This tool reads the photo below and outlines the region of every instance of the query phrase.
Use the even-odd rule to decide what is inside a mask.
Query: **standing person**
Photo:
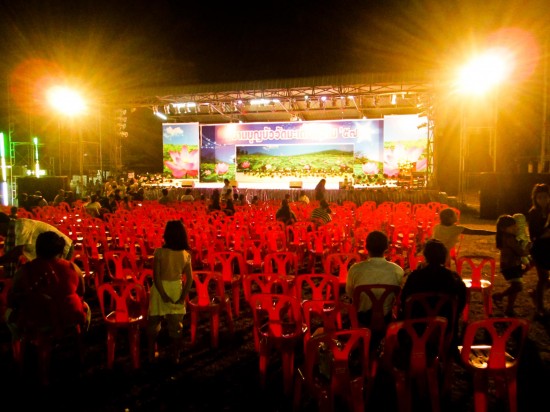
[[[444,208],[439,213],[439,217],[440,223],[436,224],[433,229],[432,239],[440,240],[445,246],[447,250],[447,255],[446,266],[450,268],[451,258],[451,253],[459,241],[459,239],[462,234],[469,235],[495,235],[495,232],[481,229],[473,229],[457,224],[458,218],[455,211],[450,208]]]
[[[522,280],[523,274],[522,261],[522,257],[528,255],[528,251],[522,247],[516,237],[518,231],[515,219],[509,215],[501,215],[497,221],[496,247],[500,250],[500,271],[509,284],[508,288],[502,292],[495,293],[491,296],[495,303],[501,303],[504,297],[507,297],[507,303],[505,311],[505,315],[511,317],[515,316],[514,307],[517,296],[523,289]]]
[[[326,179],[322,178],[318,183],[315,188],[315,200],[319,201],[324,200],[325,200],[326,196],[326,189],[325,187],[326,183]]]
[[[190,248],[186,231],[181,220],[172,220],[167,222],[164,233],[164,245],[154,251],[153,278],[153,285],[150,292],[150,298],[147,329],[148,341],[148,359],[153,362],[157,354],[155,349],[158,335],[161,329],[161,320],[166,319],[168,330],[172,343],[171,354],[174,362],[179,364],[179,359],[182,341],[183,325],[183,318],[186,312],[185,301],[192,284],[192,273]]]
[[[226,201],[229,199],[233,199],[233,189],[230,183],[229,179],[225,178],[224,181],[224,185],[221,191],[221,199],[222,201]]]
[[[220,200],[220,193],[218,189],[214,189],[208,206],[208,212],[211,212],[216,210],[220,211],[222,210]]]
[[[545,316],[544,303],[544,293],[549,284],[550,254],[550,232],[549,228],[550,206],[550,186],[544,183],[540,184],[535,184],[531,192],[532,205],[527,214],[527,217],[530,239],[532,243],[531,253],[536,269],[538,278],[536,288],[532,295],[535,305],[537,316]]]
[[[53,205],[56,206],[57,206],[61,203],[66,201],[65,196],[65,190],[63,189],[59,189],[58,193],[55,197],[53,201]]]
[[[29,261],[36,258],[36,242],[38,237],[42,232],[51,231],[64,239],[65,243],[64,249],[62,257],[66,259],[70,259],[72,252],[72,240],[53,226],[47,223],[41,221],[24,218],[12,219],[6,214],[0,211],[0,235],[5,238],[4,245],[4,255],[0,256],[0,264],[4,264],[5,276],[9,277],[13,277],[18,263],[22,254]]]
[[[400,286],[401,287],[404,275],[404,270],[397,264],[389,261],[384,257],[389,245],[388,237],[382,231],[372,231],[367,235],[366,242],[366,248],[368,252],[368,260],[355,263],[349,269],[345,287],[346,293],[349,297],[353,297],[354,291],[357,286],[367,284],[383,284]],[[359,306],[358,316],[361,324],[368,325],[370,316],[369,312],[371,304],[368,298],[364,297]],[[389,302],[385,302],[384,312],[385,316],[391,316],[392,307]]]

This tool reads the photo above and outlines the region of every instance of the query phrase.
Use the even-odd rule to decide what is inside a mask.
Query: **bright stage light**
[[[55,86],[47,91],[47,98],[50,105],[57,111],[68,116],[73,116],[85,112],[87,108],[85,101],[80,94],[76,91],[67,87],[61,86]]]
[[[457,81],[457,91],[464,94],[477,95],[482,95],[497,85],[503,82],[513,70],[514,63],[510,53],[501,48],[496,48],[476,57],[471,60],[459,70]]]

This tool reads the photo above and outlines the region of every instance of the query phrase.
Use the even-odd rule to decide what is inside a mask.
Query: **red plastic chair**
[[[487,317],[491,316],[493,311],[492,302],[492,293],[496,269],[495,257],[480,255],[478,256],[470,255],[458,257],[456,262],[457,266],[457,271],[466,285],[467,289],[466,305],[462,314],[462,318],[466,323],[469,318],[469,311],[473,293],[477,293],[481,295],[485,316]]]
[[[302,303],[307,300],[327,300],[340,301],[340,291],[339,293],[340,284],[337,277],[327,274],[321,274],[313,273],[311,274],[299,274],[295,279],[294,286],[295,292],[297,297]]]
[[[305,326],[302,321],[302,312],[300,303],[296,297],[282,294],[253,294],[250,300],[253,316],[254,327],[259,337],[259,360],[260,382],[262,387],[266,387],[267,373],[267,368],[272,351],[276,350],[281,354],[282,362],[284,393],[289,394],[292,388],[294,373],[294,360],[296,347],[302,342]]]
[[[110,283],[104,283],[99,286],[97,292],[98,299],[104,321],[107,328],[107,365],[110,370],[114,365],[115,352],[117,336],[120,329],[124,329],[128,331],[132,361],[132,365],[136,369],[140,367],[140,328],[144,323],[146,319],[148,309],[146,292],[143,286],[135,282],[117,283],[116,286]]]
[[[325,273],[337,276],[342,287],[345,287],[348,273],[349,269],[353,264],[362,261],[361,257],[359,253],[331,253],[326,256],[325,263]]]
[[[447,319],[440,317],[430,317],[391,322],[388,326],[384,341],[383,365],[390,372],[394,379],[396,387],[398,408],[399,412],[411,412],[413,405],[413,399],[424,399],[429,396],[431,403],[431,411],[440,412],[439,380],[440,360],[444,355],[444,338],[447,325]],[[416,390],[417,396],[413,397],[413,390]]]
[[[210,320],[211,345],[216,349],[219,345],[219,335],[220,313],[225,312],[230,332],[233,333],[234,329],[230,298],[225,293],[223,277],[221,273],[212,271],[200,271],[193,271],[193,286],[187,299],[191,319],[190,324],[191,340],[191,344],[195,344],[200,313],[208,313]]]
[[[350,303],[340,301],[326,300],[307,300],[302,303],[302,307],[304,322],[307,328],[304,334],[304,350],[309,339],[321,333],[326,333],[344,329],[359,328],[355,307]]]
[[[335,400],[338,396],[347,403],[349,411],[360,412],[365,411],[365,404],[371,381],[369,359],[370,331],[365,328],[355,328],[350,330],[335,331],[312,338],[307,345],[304,366],[300,368],[296,381],[293,404],[294,410],[299,410],[303,388],[307,390],[316,400],[320,411],[333,411],[335,407]]]
[[[221,272],[226,287],[230,287],[232,292],[232,300],[235,316],[239,316],[240,312],[240,292],[242,280],[242,276],[247,273],[247,269],[244,258],[242,253],[233,251],[214,251],[209,254],[209,270]]]
[[[517,412],[517,371],[527,336],[530,324],[528,320],[517,318],[489,318],[475,321],[467,325],[464,333],[463,346],[459,347],[462,364],[473,375],[474,397],[474,411],[479,412],[486,412],[488,408],[488,398],[490,382],[494,382],[497,399],[507,399],[510,412]],[[483,341],[487,344],[481,344],[479,336],[484,336]]]
[[[331,251],[331,240],[326,231],[320,230],[314,230],[307,233],[306,242],[306,246],[308,257],[308,269],[310,273],[314,273],[316,268],[318,262],[323,272],[325,267],[325,261],[326,257]]]
[[[267,253],[267,249],[266,245],[264,241],[260,239],[250,239],[245,242],[245,250],[244,255],[248,273],[259,272],[263,272],[264,258]]]
[[[104,258],[107,276],[108,275],[111,280],[122,280],[135,281],[137,282],[139,274],[139,270],[137,266],[135,258],[127,252],[120,250],[110,250],[104,253]]]

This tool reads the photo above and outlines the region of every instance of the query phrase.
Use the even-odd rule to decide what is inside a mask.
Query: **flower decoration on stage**
[[[367,175],[371,175],[378,174],[379,172],[378,164],[373,162],[369,162],[369,163],[362,164],[362,169],[363,173]]]
[[[165,163],[166,167],[170,170],[174,178],[196,177],[198,175],[199,167],[199,150],[197,149],[189,151],[188,146],[184,145],[180,151],[169,151],[169,154],[172,160],[166,160]]]
[[[304,171],[305,170],[309,171],[311,168],[312,167],[308,164],[307,163],[304,167]]]
[[[418,147],[413,147],[406,149],[401,145],[396,145],[394,149],[386,148],[384,150],[384,174],[388,176],[398,176],[400,168],[400,164],[417,162],[420,157],[422,153],[423,149]]]
[[[210,170],[205,170],[204,173],[204,175],[208,176],[211,175],[212,171]]]
[[[266,164],[265,167],[266,170],[270,170],[272,169],[272,165],[270,164]]]
[[[221,162],[223,163],[217,163],[215,166],[215,173],[219,175],[227,173],[229,169],[229,165],[225,163]]]
[[[244,161],[243,163],[242,161],[241,168],[245,169],[249,169],[250,167],[250,162],[248,161]]]

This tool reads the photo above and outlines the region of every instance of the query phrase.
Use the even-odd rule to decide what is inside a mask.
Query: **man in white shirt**
[[[346,292],[349,297],[353,297],[353,293],[356,286],[366,284],[384,284],[401,286],[403,281],[404,271],[400,266],[387,260],[384,255],[389,246],[388,237],[382,232],[378,231],[374,231],[369,233],[366,239],[366,248],[368,252],[368,259],[354,264],[349,268],[346,284]],[[371,307],[370,299],[366,296],[362,296],[359,306],[358,314],[360,322],[363,314],[367,313]],[[384,309],[384,315],[390,314],[392,309],[391,302],[386,302]]]

